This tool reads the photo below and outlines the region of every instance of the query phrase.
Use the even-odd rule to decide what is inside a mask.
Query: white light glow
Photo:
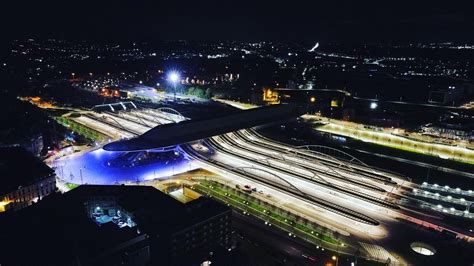
[[[319,46],[319,42],[318,42],[308,51],[310,52],[314,52],[316,48],[317,49]]]
[[[179,75],[178,73],[173,71],[174,72],[172,72],[168,75],[168,79],[170,82],[175,83],[179,80]]]

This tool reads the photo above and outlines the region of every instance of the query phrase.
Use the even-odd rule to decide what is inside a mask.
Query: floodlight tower
[[[180,77],[178,72],[174,71],[173,71],[168,74],[168,80],[172,83],[174,90],[174,101],[176,101],[176,90],[177,82],[179,81]]]

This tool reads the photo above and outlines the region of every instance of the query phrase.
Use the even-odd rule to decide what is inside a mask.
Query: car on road
[[[302,258],[303,257],[307,259],[312,261],[316,261],[316,258],[310,255],[304,254],[302,254]]]
[[[246,193],[247,192],[251,193],[252,191],[252,190],[251,186],[247,185],[246,186],[245,184],[243,189]]]

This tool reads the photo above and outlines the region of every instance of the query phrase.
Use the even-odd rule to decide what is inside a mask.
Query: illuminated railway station
[[[446,224],[443,217],[458,219],[474,219],[469,206],[472,198],[464,196],[462,201],[458,195],[441,196],[428,189],[428,185],[419,185],[411,182],[407,177],[369,166],[351,155],[332,148],[315,145],[296,147],[266,138],[252,128],[298,118],[304,111],[291,105],[277,105],[267,107],[251,109],[224,116],[207,119],[188,120],[176,111],[169,109],[144,109],[108,106],[101,106],[92,111],[70,118],[115,138],[101,148],[56,160],[53,167],[62,181],[75,184],[134,184],[161,181],[165,182],[171,177],[197,169],[204,169],[213,174],[207,177],[188,174],[182,185],[192,187],[201,182],[216,182],[226,187],[237,188],[249,187],[248,191],[257,191],[258,200],[272,206],[278,206],[302,216],[310,222],[328,228],[332,235],[338,235],[338,252],[352,254],[357,250],[363,250],[364,257],[381,261],[394,261],[404,265],[404,259],[389,252],[398,248],[390,244],[389,239],[397,239],[396,243],[414,241],[418,239],[400,239],[399,230],[415,231],[412,226],[401,225],[400,220],[413,225],[451,235],[464,241],[472,241],[472,233],[455,225]],[[459,195],[469,193],[458,189]]]
[[[166,177],[194,169],[189,160],[175,146],[164,148],[160,147],[136,152],[122,151],[107,151],[101,148],[56,160],[52,163],[57,175],[64,182],[75,184],[117,184],[139,182]],[[178,112],[170,108],[152,109],[145,109],[137,108],[133,102],[120,103],[95,106],[91,111],[69,114],[64,117],[82,126],[95,131],[107,137],[107,142],[122,139],[128,139],[136,137],[156,126],[179,122],[186,119]]]

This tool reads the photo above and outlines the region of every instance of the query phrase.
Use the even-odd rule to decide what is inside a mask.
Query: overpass
[[[104,149],[110,151],[133,151],[164,148],[171,147],[177,145],[222,134],[239,130],[272,123],[295,118],[304,114],[304,110],[298,107],[291,105],[276,105],[240,111],[229,115],[215,117],[208,119],[189,120],[171,124],[162,125],[155,127],[136,138],[114,142],[105,145]]]

